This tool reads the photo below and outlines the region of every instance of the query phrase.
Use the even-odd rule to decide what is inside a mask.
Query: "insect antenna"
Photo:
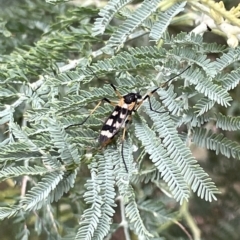
[[[163,84],[152,91],[151,94],[152,94],[158,90],[159,88],[163,87],[172,80],[176,78],[181,75],[191,67],[192,66],[188,66],[188,67],[178,74],[169,79]]]
[[[126,162],[124,158],[124,153],[123,155],[124,148],[124,144],[126,131],[126,127],[124,127],[122,137],[122,138],[121,153],[124,165],[126,171],[128,174],[128,170]]]
[[[139,103],[137,108],[139,108],[143,102],[144,100],[148,99],[150,108],[150,110],[155,112],[158,113],[164,113],[168,111],[164,111],[160,112],[153,109],[152,106],[150,98],[156,91],[162,87],[163,87],[169,82],[182,74],[190,68],[190,66],[188,66],[188,67],[178,74],[171,78],[166,81],[165,83],[151,91],[151,92],[145,95],[142,99],[140,103]]]

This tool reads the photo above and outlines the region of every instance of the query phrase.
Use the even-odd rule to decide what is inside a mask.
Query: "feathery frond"
[[[219,113],[215,113],[216,125],[217,128],[220,128],[224,130],[231,131],[236,131],[240,129],[240,117],[228,116],[224,116],[223,114]]]
[[[229,73],[225,74],[227,75],[220,76],[220,79],[218,79],[222,85],[223,88],[228,90],[228,91],[235,88],[239,83],[240,81],[239,73],[240,75],[240,70],[239,68],[235,70],[234,70]]]
[[[18,213],[18,212],[20,209],[20,207],[18,206],[12,206],[8,207],[0,207],[0,219],[2,220],[6,218],[9,218],[13,216]]]
[[[135,195],[132,187],[129,184],[129,187],[127,191],[124,195],[128,197],[128,202],[126,206],[126,215],[130,222],[134,230],[138,235],[146,238],[147,239],[148,239],[154,236],[148,231],[144,225],[139,212],[138,206],[135,199]],[[123,194],[122,192],[121,194]]]
[[[55,188],[51,192],[49,196],[49,202],[57,201],[62,197],[64,193],[68,193],[68,192],[74,185],[77,173],[77,170],[73,170],[75,171],[66,171],[62,176],[62,178]]]
[[[139,238],[150,239],[160,239],[161,230],[172,222],[176,223],[180,214],[184,221],[183,209],[174,214],[170,214],[163,202],[184,203],[189,199],[191,190],[207,201],[216,200],[217,188],[208,175],[197,162],[191,141],[205,150],[209,149],[218,154],[239,159],[240,155],[240,148],[235,136],[239,128],[239,101],[238,97],[240,48],[231,49],[216,43],[206,43],[204,37],[198,34],[184,32],[174,35],[167,32],[173,23],[175,33],[179,24],[191,26],[199,21],[206,28],[206,19],[200,16],[196,9],[208,9],[206,13],[217,26],[223,21],[230,28],[239,29],[238,23],[231,21],[239,16],[239,8],[234,8],[230,11],[225,10],[222,2],[218,6],[209,1],[178,1],[146,0],[140,1],[122,0],[98,1],[99,5],[104,5],[99,12],[91,6],[80,7],[74,4],[59,4],[53,7],[40,0],[31,1],[22,1],[10,12],[4,2],[0,15],[1,36],[0,43],[1,60],[0,107],[0,168],[1,194],[0,220],[12,217],[20,231],[15,234],[18,239],[27,238],[33,224],[38,235],[51,238],[100,240],[110,238],[110,234],[121,227],[127,240],[131,229]],[[132,109],[132,114],[120,127],[127,127],[125,139],[122,139],[122,129],[113,137],[107,146],[99,146],[98,140],[101,129],[116,105],[127,106],[130,114],[131,108],[121,97],[129,93],[138,93],[142,96],[150,95],[139,109]],[[227,34],[228,42],[235,37],[238,44],[237,34]],[[104,98],[108,98],[112,104],[99,103]],[[121,223],[111,222],[121,214]],[[110,84],[114,84],[120,94],[116,94]],[[230,141],[224,131],[232,131]],[[80,225],[75,227],[76,215],[80,220]],[[216,6],[225,16],[219,16]],[[55,4],[64,0],[48,1]],[[140,96],[135,103],[141,105]],[[150,46],[149,39],[153,40],[154,45]],[[210,163],[206,160],[203,168]],[[67,228],[70,221],[73,227]],[[114,209],[119,206],[120,213]],[[59,204],[51,204],[57,200]],[[203,125],[211,129],[206,130]],[[184,204],[179,207],[185,208]]]
[[[208,149],[213,150],[218,154],[220,153],[227,157],[240,158],[240,145],[236,142],[226,138],[223,134],[217,134],[210,131],[207,131],[207,129],[201,128],[195,128],[194,131],[193,138],[193,142],[202,147],[206,147]]]
[[[60,128],[60,127],[56,121],[52,120],[50,123],[49,129],[50,135],[55,147],[57,148],[61,156],[62,161],[67,165],[70,165],[74,163],[77,164],[80,162],[78,150],[75,145],[71,144],[69,140],[67,135],[64,130]]]
[[[129,3],[133,1],[131,0],[110,0],[106,6],[100,10],[98,14],[101,17],[96,18],[95,23],[94,21],[93,34],[95,36],[104,33],[105,29],[109,23],[112,19],[115,14],[122,8]]]
[[[215,102],[216,101],[209,100],[209,98],[204,97],[200,99],[199,100],[196,104],[197,105],[193,106],[193,109],[195,109],[195,114],[196,112],[197,116],[201,116],[202,115],[206,112],[208,111],[214,106]]]
[[[215,64],[217,72],[220,72],[225,68],[231,64],[240,60],[240,48],[235,48],[237,49],[230,49],[227,53],[223,53],[223,55],[219,58],[217,59]]]
[[[164,147],[168,150],[168,154],[171,160],[175,163],[185,180],[195,193],[196,190],[198,196],[208,201],[212,201],[212,199],[216,199],[215,195],[218,191],[216,187],[213,182],[209,179],[208,174],[204,172],[202,168],[197,164],[190,151],[184,144],[181,140],[168,114],[163,114],[161,118],[154,112],[149,109],[149,106],[147,106],[146,111],[149,115],[154,123],[154,127],[159,134],[160,137],[164,138],[162,142]],[[159,103],[153,100],[152,105],[154,109],[160,109]]]
[[[172,193],[175,199],[181,203],[185,200],[187,200],[189,196],[189,190],[186,184],[184,179],[180,173],[180,169],[176,166],[168,156],[167,151],[163,148],[162,144],[155,134],[143,122],[135,125],[136,136],[141,140],[143,145],[148,153],[149,153],[150,157],[160,173],[163,179],[167,182]]]
[[[112,47],[120,45],[124,42],[125,42],[127,37],[131,33],[145,21],[151,14],[157,10],[158,6],[158,5],[161,0],[150,0],[152,1],[145,0],[141,5],[136,11],[132,13],[131,17],[130,17],[124,22],[122,26],[120,26],[118,30],[111,36],[107,44],[107,45]]]
[[[155,40],[159,40],[162,36],[163,34],[166,30],[167,26],[169,26],[173,17],[180,13],[180,12],[184,10],[184,6],[186,5],[186,2],[182,2],[180,3],[176,3],[164,12],[160,12],[159,16],[158,14],[158,19],[154,24],[149,35],[149,37]]]
[[[44,204],[49,203],[49,195],[56,187],[62,179],[63,175],[63,173],[59,171],[49,173],[44,176],[41,181],[36,184],[37,185],[31,188],[31,189],[24,197],[20,202],[20,206],[25,210],[28,211],[35,210],[41,208]]]
[[[94,233],[97,228],[101,218],[102,212],[101,208],[103,204],[103,202],[102,198],[100,194],[100,182],[97,175],[96,162],[92,162],[91,166],[90,167],[91,175],[91,179],[86,182],[85,186],[87,190],[84,195],[84,199],[86,203],[91,205],[91,207],[86,209],[83,214],[80,220],[80,226],[76,235],[75,239],[84,239],[89,240],[93,238]]]
[[[97,155],[98,161],[98,170],[99,168],[98,178],[100,182],[101,192],[102,201],[103,203],[101,207],[101,215],[96,229],[93,236],[93,239],[104,239],[104,238],[108,233],[110,229],[111,220],[115,211],[113,208],[116,207],[115,200],[115,196],[116,194],[114,190],[114,186],[115,182],[114,179],[114,175],[112,163],[112,159],[111,152],[106,151],[104,155],[104,156],[99,155],[98,157]]]
[[[23,166],[15,166],[13,167],[8,167],[2,170],[1,169],[0,176],[0,181],[3,181],[9,178],[18,177],[18,176],[27,175],[44,175],[50,172],[49,171],[49,170],[43,167],[37,166],[32,167],[30,166],[27,167]]]

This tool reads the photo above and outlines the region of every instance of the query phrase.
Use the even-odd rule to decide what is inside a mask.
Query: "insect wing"
[[[105,122],[102,128],[99,138],[99,143],[102,145],[106,145],[110,139],[112,139],[117,133],[123,125],[125,122],[129,113],[128,108],[124,106],[123,107],[117,106],[116,106],[114,110],[110,116]]]

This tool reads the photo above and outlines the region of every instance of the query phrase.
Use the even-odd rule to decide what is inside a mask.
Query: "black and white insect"
[[[143,96],[138,92],[133,94],[132,92],[122,96],[113,84],[110,84],[119,99],[118,103],[116,104],[104,97],[95,107],[90,113],[89,115],[82,123],[69,125],[67,128],[74,126],[80,125],[84,124],[100,105],[104,101],[114,106],[115,107],[111,115],[107,118],[102,127],[99,137],[98,141],[101,147],[104,147],[109,144],[116,134],[123,128],[122,141],[122,156],[124,165],[127,173],[128,171],[127,166],[123,156],[123,143],[125,138],[126,132],[126,127],[131,119],[132,113],[137,111],[144,101],[148,99],[150,108],[150,110],[159,113],[163,113],[153,109],[150,98],[157,90],[167,85],[168,82],[179,76],[191,67],[189,65],[185,70],[166,81],[165,83],[148,93]]]

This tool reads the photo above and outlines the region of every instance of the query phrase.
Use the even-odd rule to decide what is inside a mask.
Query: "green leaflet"
[[[91,179],[87,180],[87,182],[85,186],[87,190],[84,195],[85,201],[87,204],[91,204],[91,208],[87,208],[83,213],[82,218],[80,222],[80,226],[77,233],[75,237],[76,240],[79,239],[84,239],[88,240],[92,239],[95,230],[96,230],[99,223],[102,212],[101,207],[103,205],[103,201],[101,195],[99,194],[100,186],[100,182],[98,179],[97,173],[96,162],[92,162],[91,167]]]
[[[95,23],[94,21],[93,34],[95,36],[104,33],[105,29],[112,19],[117,12],[128,3],[132,2],[132,0],[110,0],[106,6],[100,10],[98,15],[101,17],[96,18]]]
[[[208,149],[214,150],[217,154],[221,153],[222,154],[229,158],[230,157],[240,159],[240,146],[238,143],[227,138],[222,134],[218,134],[214,133],[211,131],[207,131],[207,129],[203,128],[199,128],[195,127],[193,133],[193,142],[202,147],[206,147]]]
[[[16,166],[12,167],[8,167],[2,170],[1,169],[0,176],[0,181],[3,181],[9,178],[18,177],[18,176],[27,175],[43,175],[49,173],[49,170],[45,168],[37,166],[32,167],[28,166],[29,167],[21,166]]]
[[[162,146],[161,142],[154,133],[154,132],[149,129],[144,123],[136,123],[135,126],[136,136],[141,140],[144,147],[146,151],[150,156],[150,158],[153,162],[156,167],[161,174],[162,178],[168,183],[169,187],[173,194],[174,198],[182,203],[183,201],[188,199],[189,195],[189,190],[181,174],[180,169],[178,169],[177,165],[173,164],[171,159],[169,158],[166,150]]]
[[[176,3],[164,12],[160,12],[158,15],[158,19],[154,24],[149,35],[149,37],[155,40],[159,40],[162,36],[166,30],[168,25],[170,25],[171,21],[173,18],[175,16],[182,11],[183,11],[186,4],[186,2],[182,2],[180,3]]]
[[[224,130],[231,131],[236,131],[240,129],[240,117],[228,116],[224,116],[223,114],[219,113],[215,113],[216,125],[217,128],[220,128]]]
[[[44,204],[49,203],[49,194],[55,189],[62,179],[63,175],[63,173],[57,171],[45,175],[41,181],[37,183],[37,185],[31,188],[31,189],[24,197],[20,202],[20,205],[24,210],[29,211],[33,210],[40,209]]]
[[[123,25],[119,27],[117,31],[112,35],[107,44],[107,46],[111,46],[111,47],[120,45],[124,42],[125,42],[129,34],[133,32],[136,28],[140,26],[144,21],[146,19],[157,10],[159,2],[161,2],[161,0],[150,0],[152,1],[145,0],[138,9],[134,12],[132,14],[123,24]]]
[[[116,207],[115,200],[116,194],[114,190],[115,181],[113,171],[112,161],[113,161],[112,155],[110,151],[106,151],[103,156],[99,155],[98,157],[97,155],[98,160],[99,168],[98,180],[100,181],[101,193],[101,195],[103,203],[101,207],[101,216],[98,224],[93,236],[93,239],[103,239],[108,233],[110,229],[111,220],[115,212],[114,208],[112,207]]]
[[[206,200],[211,201],[216,198],[214,194],[218,192],[218,191],[213,182],[209,178],[208,176],[198,164],[196,164],[196,160],[193,157],[189,149],[182,141],[179,137],[173,122],[171,122],[169,115],[163,114],[160,119],[159,114],[151,111],[148,106],[146,110],[154,123],[154,127],[159,134],[159,136],[163,138],[163,146],[167,149],[167,153],[176,165],[179,171],[184,178],[187,184],[191,186],[192,190],[197,192],[198,196],[200,196]],[[154,109],[159,109],[159,103],[154,100],[152,105]]]
[[[75,7],[66,12],[60,4],[54,8],[44,7],[47,13],[57,12],[48,24],[45,19],[53,16],[48,13],[42,21],[36,17],[44,5],[32,3],[34,12],[27,9],[15,11],[13,18],[23,13],[30,17],[31,22],[20,23],[29,27],[24,35],[34,39],[35,44],[29,44],[29,39],[8,38],[14,46],[25,45],[23,49],[6,49],[12,54],[7,56],[2,55],[0,97],[1,101],[0,122],[3,126],[3,140],[0,144],[0,180],[17,179],[29,179],[26,190],[19,201],[19,194],[14,195],[14,205],[7,206],[7,200],[0,209],[0,219],[16,216],[15,222],[21,222],[21,233],[15,235],[20,239],[29,236],[25,216],[32,218],[31,210],[39,216],[34,224],[39,235],[46,231],[49,237],[61,237],[53,223],[61,224],[62,219],[56,222],[55,207],[51,202],[60,200],[59,205],[67,203],[69,210],[68,215],[75,215],[70,220],[80,219],[80,228],[63,229],[66,234],[65,238],[88,239],[99,239],[109,238],[110,232],[120,226],[112,224],[116,199],[121,207],[125,232],[131,229],[141,238],[159,237],[159,224],[169,222],[168,214],[161,209],[162,205],[153,199],[149,200],[145,184],[150,181],[155,188],[160,188],[166,183],[173,198],[181,203],[190,197],[190,188],[202,198],[209,201],[215,199],[217,188],[193,157],[188,146],[191,140],[197,145],[210,149],[225,156],[239,159],[240,153],[239,144],[216,132],[207,131],[203,128],[204,124],[213,123],[215,127],[230,131],[239,131],[239,116],[230,116],[236,109],[231,101],[238,103],[237,96],[228,92],[238,86],[240,73],[238,63],[240,56],[239,48],[233,49],[214,43],[205,43],[200,35],[183,33],[173,36],[166,32],[171,22],[185,7],[185,2],[174,3],[162,13],[161,7],[166,7],[166,1],[156,0],[133,1],[140,5],[129,6],[132,0],[109,0],[98,15],[97,9]],[[169,112],[160,114],[150,111],[147,101],[137,114],[141,115],[141,122],[133,117],[124,145],[123,156],[127,164],[129,172],[125,172],[121,152],[121,130],[115,138],[111,146],[100,150],[97,141],[102,124],[114,108],[103,103],[84,125],[65,130],[68,125],[82,122],[101,99],[106,97],[117,102],[118,99],[109,83],[114,83],[121,94],[139,91],[142,95],[161,85],[188,66],[192,66],[186,72],[155,93],[151,100],[154,109]],[[158,46],[143,46],[142,41],[133,47],[131,41],[148,33],[153,40],[159,42]],[[217,53],[218,60],[207,57]],[[2,51],[9,46],[3,41]],[[114,25],[116,20],[120,22],[119,26]],[[155,101],[155,96],[164,108]],[[176,130],[184,129],[183,133]],[[89,178],[88,166],[91,174]]]

